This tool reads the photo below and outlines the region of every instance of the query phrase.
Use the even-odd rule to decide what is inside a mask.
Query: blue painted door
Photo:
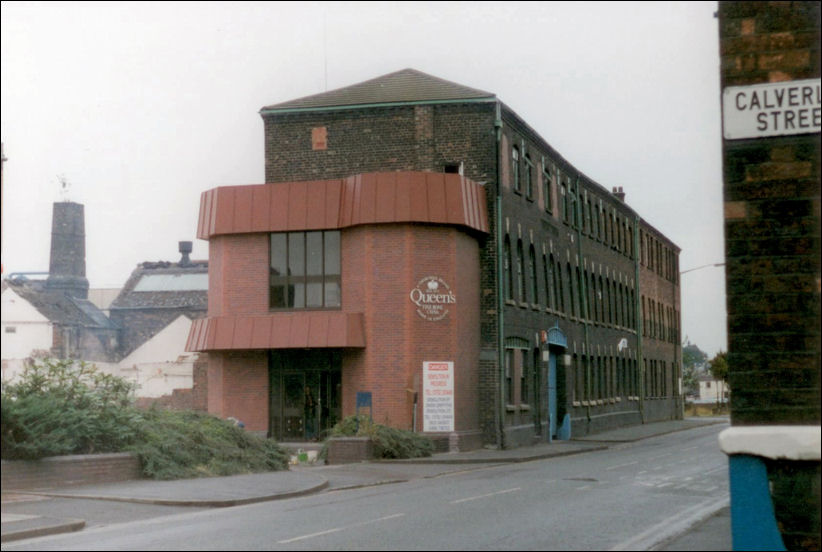
[[[549,351],[548,384],[548,413],[550,422],[549,425],[549,439],[553,438],[556,434],[557,422],[557,415],[558,411],[557,404],[557,356],[553,351]]]

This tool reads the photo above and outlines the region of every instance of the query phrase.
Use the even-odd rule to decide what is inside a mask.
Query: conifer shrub
[[[425,457],[430,456],[434,450],[434,445],[429,437],[407,430],[403,430],[375,423],[369,417],[353,415],[345,418],[335,425],[328,433],[328,437],[342,437],[346,436],[369,437],[374,445],[374,454],[376,458],[385,459],[401,459]],[[320,454],[320,458],[327,459],[327,440]]]
[[[134,444],[128,448],[140,458],[144,475],[161,480],[199,477],[233,475],[287,469],[289,456],[286,450],[279,446],[275,441],[254,435],[226,420],[204,413],[192,411],[176,411],[153,408],[143,412],[144,423]]]

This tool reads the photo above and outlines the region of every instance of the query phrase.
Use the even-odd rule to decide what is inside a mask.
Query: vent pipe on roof
[[[189,255],[192,251],[192,241],[178,241],[179,251],[182,254],[180,262],[179,260],[179,265],[184,267],[191,266],[191,261]]]

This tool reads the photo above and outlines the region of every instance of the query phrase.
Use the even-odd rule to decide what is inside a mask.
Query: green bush
[[[205,413],[156,409],[140,410],[134,407],[134,386],[122,378],[100,373],[94,366],[69,360],[43,359],[29,364],[15,383],[4,383],[2,393],[2,459],[33,459],[61,455],[132,451],[139,457],[144,474],[155,479],[170,479],[237,474],[287,469],[288,453],[275,442],[246,432],[230,422]]]
[[[127,381],[98,371],[94,366],[69,360],[43,359],[28,364],[17,382],[2,385],[2,418],[0,422],[2,437],[2,459],[33,459],[57,455],[114,452],[121,450],[133,441],[140,416],[138,411],[132,408],[134,386]]]
[[[134,444],[128,448],[137,454],[140,459],[144,474],[155,479],[172,479],[228,475],[287,469],[289,454],[275,442],[247,432],[230,422],[208,414],[191,411],[178,411],[153,409],[144,412],[144,423]]]
[[[374,423],[366,416],[350,416],[345,418],[333,427],[329,432],[329,437],[351,436],[368,437],[373,441],[375,457],[385,459],[397,459],[426,457],[431,455],[435,449],[433,443],[428,437],[411,431],[398,429]],[[321,458],[327,458],[327,442],[320,454]]]

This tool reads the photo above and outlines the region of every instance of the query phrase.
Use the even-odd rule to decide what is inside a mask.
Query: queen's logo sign
[[[434,276],[427,276],[419,281],[415,288],[412,289],[409,296],[411,300],[417,307],[417,313],[423,318],[430,321],[435,321],[440,320],[446,317],[449,311],[448,305],[456,304],[456,296],[445,281],[438,277]]]

